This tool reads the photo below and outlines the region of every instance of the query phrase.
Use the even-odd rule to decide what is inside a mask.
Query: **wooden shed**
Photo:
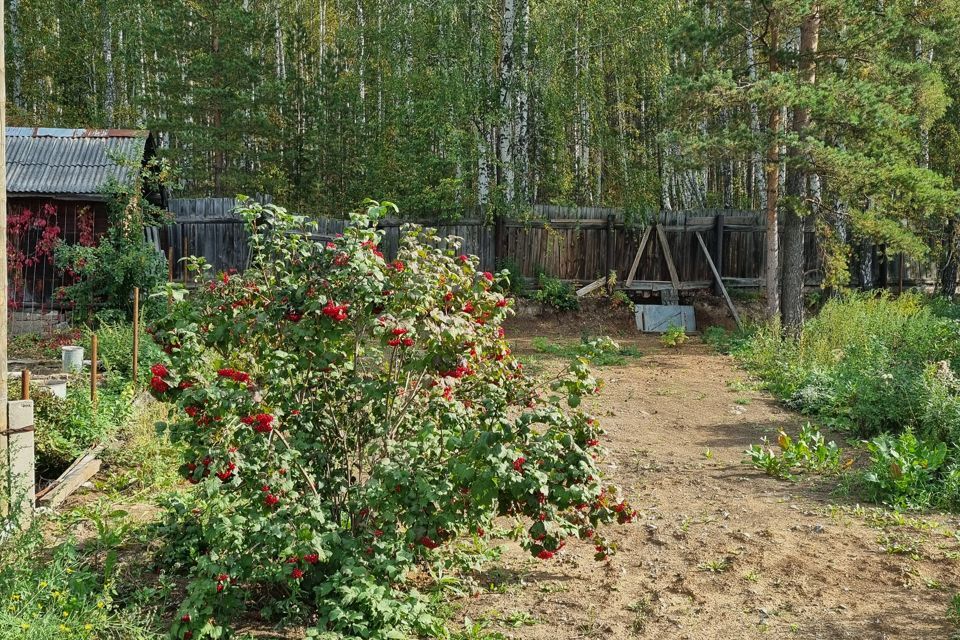
[[[140,130],[6,127],[7,170],[9,302],[12,309],[43,310],[57,306],[52,294],[69,278],[53,267],[53,248],[57,243],[92,244],[106,231],[108,223],[107,201],[111,184],[131,184],[144,164],[157,150],[151,132]]]

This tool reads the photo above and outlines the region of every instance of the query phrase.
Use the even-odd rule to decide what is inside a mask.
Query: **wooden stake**
[[[91,368],[90,391],[91,403],[96,410],[97,400],[98,359],[98,339],[96,334],[93,334],[91,342]]]
[[[735,321],[737,325],[738,329],[742,329],[742,324],[740,318],[724,285],[721,277],[708,250],[700,232],[696,232],[696,236],[710,268],[716,280],[718,287],[726,301]]]
[[[182,257],[186,257],[189,253],[189,242],[187,237],[184,233],[183,244],[183,250]],[[183,262],[182,267],[183,274],[182,272],[183,283],[186,285],[188,282],[188,275],[186,266]]]
[[[132,368],[132,380],[135,387],[138,379],[139,334],[140,323],[139,308],[139,287],[134,287],[133,312],[133,345]]]
[[[8,402],[7,325],[8,321],[7,222],[6,136],[0,135],[0,284],[0,360],[0,458],[0,468],[8,468],[9,440],[7,432],[8,420],[7,406]],[[0,3],[0,124],[6,123],[6,82],[4,28],[5,22],[4,3]],[[11,488],[10,479],[6,472],[0,475],[0,515],[7,515]]]
[[[642,255],[651,233],[653,226],[648,226],[644,232],[635,257],[625,282],[625,287],[629,287],[632,283],[636,274]]]
[[[30,385],[31,373],[29,369],[24,369],[21,374],[21,400],[30,400]]]
[[[168,282],[172,283],[174,279],[173,245],[168,248]],[[173,299],[172,290],[168,295],[168,311],[172,309]]]

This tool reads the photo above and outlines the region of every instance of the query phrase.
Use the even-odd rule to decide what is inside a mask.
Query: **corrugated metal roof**
[[[89,196],[102,195],[101,190],[112,178],[124,184],[132,179],[144,155],[149,135],[147,131],[109,129],[74,129],[6,127],[7,175],[7,193],[12,194],[72,194]],[[121,158],[128,158],[133,163],[117,162]]]

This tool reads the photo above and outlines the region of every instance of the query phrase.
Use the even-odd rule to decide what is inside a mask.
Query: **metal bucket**
[[[83,367],[84,348],[80,346],[62,346],[62,367],[64,372],[72,373],[73,372],[81,372]]]

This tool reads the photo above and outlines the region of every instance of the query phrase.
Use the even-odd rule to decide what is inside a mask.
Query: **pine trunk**
[[[804,104],[794,108],[793,129],[798,142],[790,147],[788,154],[792,162],[786,184],[787,197],[783,233],[782,291],[781,302],[784,327],[791,332],[798,331],[803,322],[804,250],[804,205],[800,204],[806,200],[807,162],[806,153],[803,147],[810,121],[810,108]],[[799,69],[799,80],[801,84],[813,85],[816,81],[816,56],[818,48],[820,24],[821,20],[819,6],[815,4],[802,22],[800,34]]]
[[[768,130],[770,141],[767,151],[765,170],[766,190],[766,255],[765,278],[767,301],[767,315],[769,320],[776,321],[780,318],[779,249],[779,231],[778,208],[780,177],[780,153],[779,132],[781,125],[781,108],[775,104],[770,110],[768,122]],[[769,71],[776,74],[779,66],[778,55],[778,28],[776,16],[771,15],[769,27]]]

